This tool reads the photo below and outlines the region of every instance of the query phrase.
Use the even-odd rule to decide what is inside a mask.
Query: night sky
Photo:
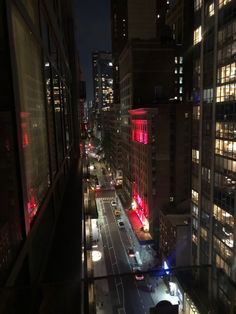
[[[110,0],[74,0],[76,4],[76,14],[78,18],[76,22],[77,24],[76,30],[79,46],[80,62],[82,70],[87,87],[87,101],[92,100],[93,98],[92,66],[92,61],[91,57],[92,51],[100,50],[111,51],[110,26]]]

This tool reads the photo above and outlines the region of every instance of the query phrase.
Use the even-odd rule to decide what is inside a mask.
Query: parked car
[[[111,205],[112,207],[116,207],[117,205],[116,201],[112,200],[114,201],[111,201]]]
[[[117,224],[118,224],[119,229],[124,229],[125,227],[124,222],[122,220],[118,220]]]
[[[120,217],[121,213],[121,211],[120,210],[116,210],[115,209],[114,214],[116,217]]]
[[[129,248],[127,252],[128,252],[128,256],[131,257],[135,257],[135,253],[133,249],[131,248]]]

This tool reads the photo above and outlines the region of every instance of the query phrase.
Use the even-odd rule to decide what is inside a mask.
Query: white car
[[[117,205],[116,201],[113,200],[111,203],[111,206],[116,207]]]

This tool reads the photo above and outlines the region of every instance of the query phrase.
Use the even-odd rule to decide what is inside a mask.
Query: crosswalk
[[[105,202],[108,202],[109,200],[109,202],[113,200],[113,197],[100,197],[100,201],[101,200]]]
[[[106,200],[106,199],[108,200],[112,200],[115,196],[115,192],[111,190],[99,190],[101,191],[96,191],[96,198],[100,198]]]

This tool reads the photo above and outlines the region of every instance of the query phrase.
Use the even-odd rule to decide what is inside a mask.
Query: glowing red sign
[[[132,140],[136,142],[141,142],[139,143],[147,144],[148,142],[148,133],[147,124],[147,120],[132,120]]]
[[[137,205],[137,208],[136,206],[135,211],[141,222],[143,224],[145,223],[146,219],[148,216],[148,207],[146,203],[140,196],[137,192],[136,188],[136,184],[134,182],[133,189],[133,198],[135,201]]]

